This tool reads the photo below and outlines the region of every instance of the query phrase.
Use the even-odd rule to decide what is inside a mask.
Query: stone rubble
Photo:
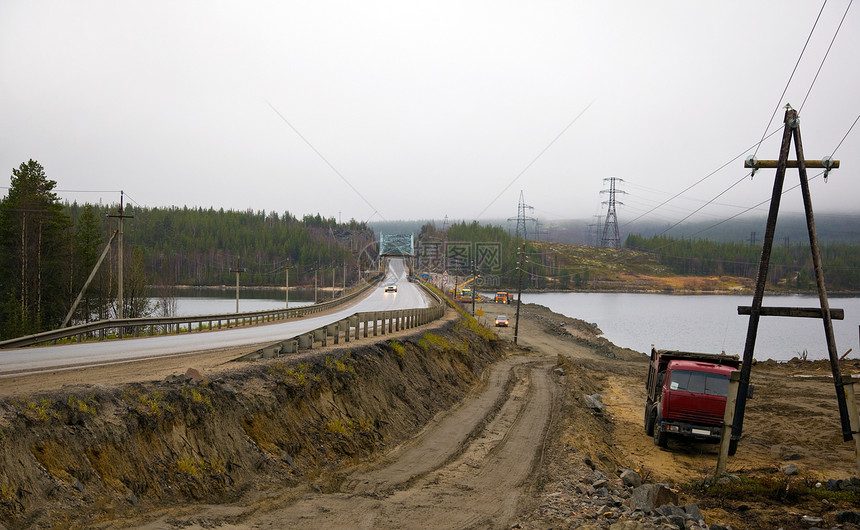
[[[542,522],[552,524],[539,528],[601,530],[731,530],[731,526],[707,523],[696,503],[678,507],[679,495],[666,484],[643,483],[642,477],[633,469],[618,469],[614,478],[595,466],[593,462],[587,455],[581,461],[578,472],[553,485],[552,493],[545,495],[538,514]],[[821,486],[834,491],[860,491],[860,479],[853,477],[845,480],[832,479]],[[837,514],[836,521],[840,528],[857,528],[860,523],[860,511],[842,511]],[[798,523],[806,528],[815,529],[824,526],[825,520],[819,516],[798,514]],[[727,476],[722,479],[731,481],[733,477]],[[514,528],[526,528],[516,524]]]
[[[610,477],[602,470],[592,468],[593,463],[583,461],[581,478],[567,478],[557,485],[554,492],[547,495],[539,509],[540,518],[545,522],[552,522],[552,528],[567,528],[623,530],[731,530],[731,527],[715,524],[709,526],[696,504],[677,506],[679,496],[668,485],[644,483],[641,477],[635,470],[619,469],[614,477]]]

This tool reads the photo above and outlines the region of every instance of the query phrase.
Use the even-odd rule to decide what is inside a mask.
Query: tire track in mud
[[[411,442],[393,451],[382,465],[371,470],[354,473],[344,482],[341,492],[330,494],[309,494],[291,504],[264,514],[257,512],[241,518],[243,525],[282,527],[331,528],[337,526],[356,528],[501,527],[511,523],[533,480],[545,446],[547,433],[555,411],[558,397],[557,384],[551,375],[553,360],[515,355],[495,365],[489,376],[485,390],[427,428]]]

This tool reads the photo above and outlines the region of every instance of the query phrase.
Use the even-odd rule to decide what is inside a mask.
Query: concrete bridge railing
[[[430,307],[385,311],[359,312],[338,321],[272,344],[240,357],[239,360],[256,360],[262,358],[273,358],[286,354],[297,353],[302,350],[310,350],[316,347],[345,344],[362,339],[382,337],[388,334],[410,329],[423,325],[443,317],[447,306],[440,297],[422,283],[420,285],[435,301]]]

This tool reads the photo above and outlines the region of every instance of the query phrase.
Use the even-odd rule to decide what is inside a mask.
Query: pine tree
[[[11,336],[41,331],[59,325],[67,308],[70,243],[70,238],[66,237],[69,221],[53,190],[57,182],[48,179],[42,166],[32,159],[12,171],[11,184],[8,195],[0,202],[0,271],[0,299],[7,302],[0,307],[0,331],[5,339]],[[12,299],[17,307],[12,308]]]

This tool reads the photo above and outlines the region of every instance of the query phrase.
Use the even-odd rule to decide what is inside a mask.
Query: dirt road
[[[219,528],[229,528],[234,520],[237,527],[370,528],[427,528],[506,527],[513,523],[520,512],[534,504],[535,498],[531,495],[547,441],[548,428],[558,407],[557,378],[551,371],[556,359],[542,353],[513,355],[494,365],[487,375],[484,385],[459,406],[432,421],[417,437],[394,449],[379,461],[350,470],[341,480],[334,491],[326,492],[312,490],[277,492],[241,506],[194,507],[191,515],[184,515],[185,509],[170,510],[140,526],[144,528],[165,528],[180,525],[186,528],[205,527],[204,521],[219,521]]]

